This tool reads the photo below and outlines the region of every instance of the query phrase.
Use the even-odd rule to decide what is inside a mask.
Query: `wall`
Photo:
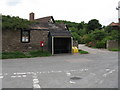
[[[27,52],[25,51],[37,50],[41,50],[40,43],[40,41],[44,41],[45,43],[44,50],[48,50],[48,33],[50,32],[46,31],[32,30],[30,32],[30,43],[21,43],[21,31],[19,30],[3,30],[2,35],[2,51],[5,52],[18,51]]]
[[[107,49],[118,48],[118,41],[114,40],[108,40],[107,43]]]
[[[77,40],[73,40],[73,47],[78,47],[78,41]]]

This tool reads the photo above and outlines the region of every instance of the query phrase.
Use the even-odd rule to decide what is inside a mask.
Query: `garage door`
[[[54,54],[67,53],[71,53],[71,38],[59,38],[55,37],[54,40]]]

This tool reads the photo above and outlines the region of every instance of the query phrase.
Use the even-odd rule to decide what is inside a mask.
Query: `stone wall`
[[[47,51],[48,49],[48,34],[49,32],[47,31],[33,30],[30,31],[30,42],[28,43],[22,43],[21,40],[21,31],[19,30],[3,30],[2,35],[2,51],[5,52],[20,51],[24,52],[28,51],[37,50],[41,50],[40,43],[40,41],[44,41],[44,47],[43,49]]]
[[[118,44],[118,41],[114,40],[108,40],[107,43],[107,49],[118,48],[120,47]]]

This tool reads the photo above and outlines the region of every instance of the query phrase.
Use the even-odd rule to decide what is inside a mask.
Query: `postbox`
[[[40,47],[43,47],[44,45],[44,41],[40,41]]]

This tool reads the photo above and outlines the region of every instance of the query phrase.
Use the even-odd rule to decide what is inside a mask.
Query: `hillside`
[[[16,30],[22,28],[29,28],[29,25],[33,23],[34,22],[28,21],[28,20],[17,17],[12,16],[14,17],[12,17],[8,15],[7,16],[3,15],[2,16],[2,29],[4,30],[8,29],[6,30]]]

